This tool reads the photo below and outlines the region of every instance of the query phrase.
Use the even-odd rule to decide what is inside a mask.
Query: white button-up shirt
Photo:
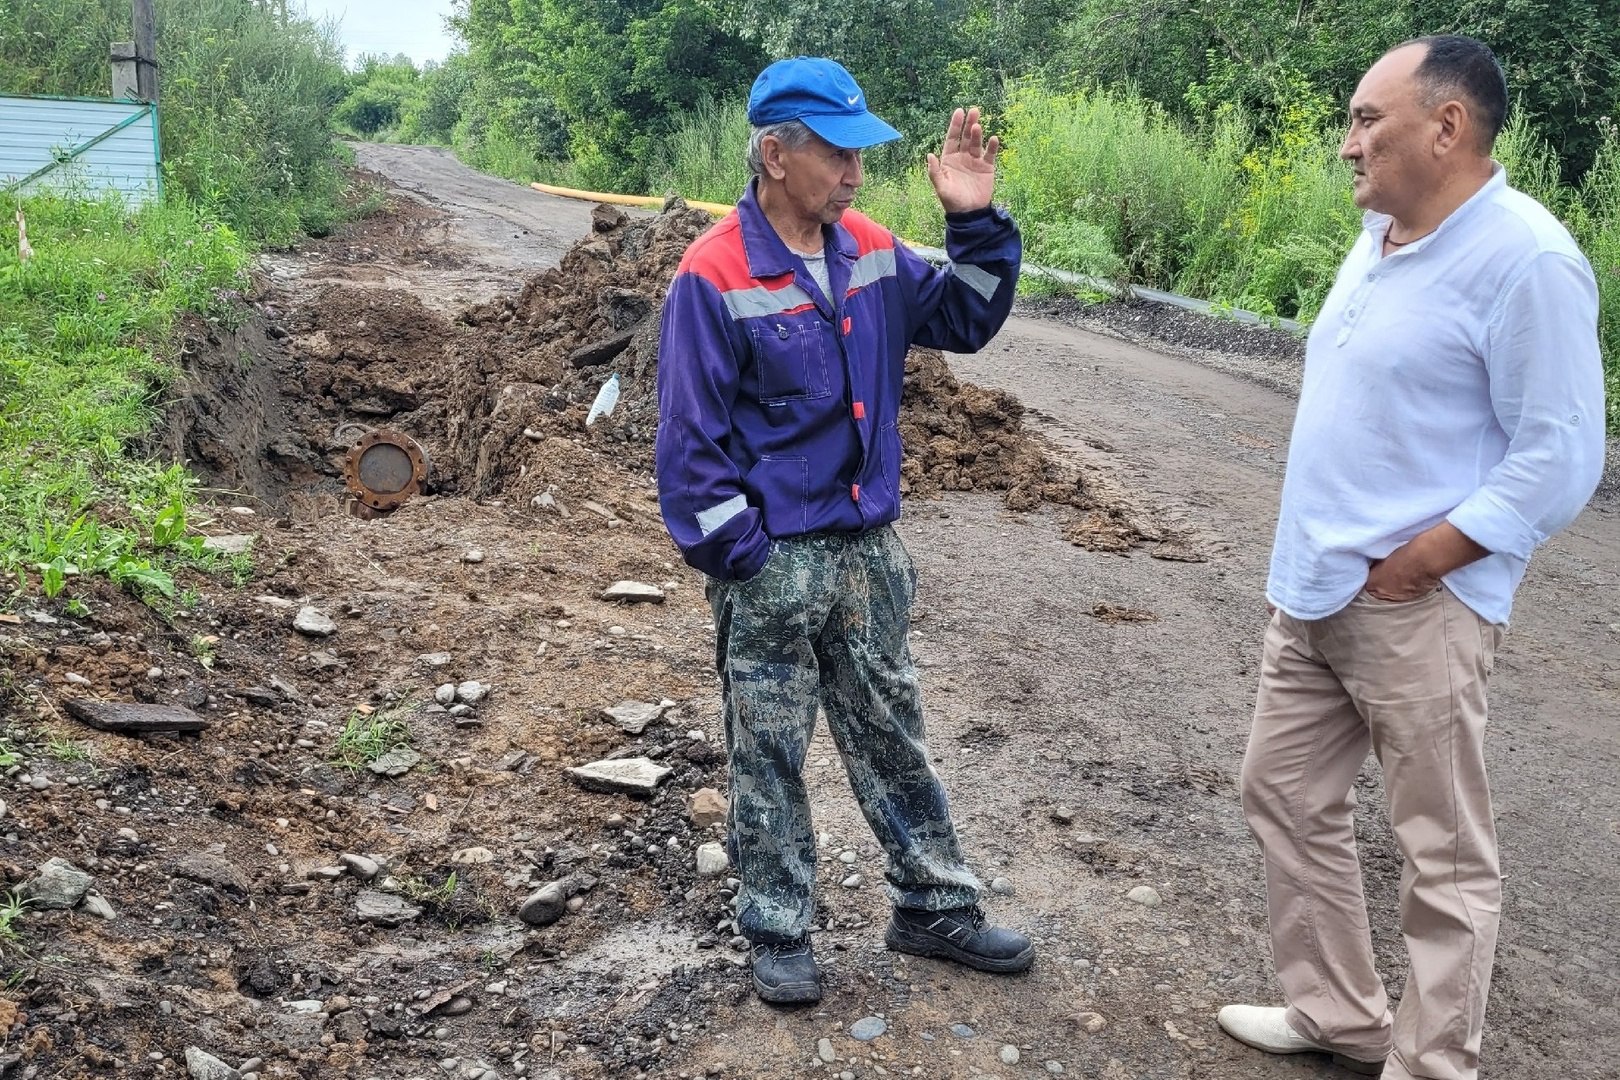
[[[1430,235],[1385,257],[1382,253],[1390,217],[1369,213],[1309,336],[1303,384],[1291,442],[1267,593],[1272,603],[1297,619],[1321,619],[1345,607],[1365,585],[1370,567],[1418,534],[1446,520],[1492,554],[1445,577],[1445,585],[1489,623],[1505,624],[1532,550],[1574,519],[1594,491],[1603,469],[1605,406],[1597,326],[1598,294],[1590,266],[1564,227],[1534,199],[1509,187],[1499,165],[1490,181]]]

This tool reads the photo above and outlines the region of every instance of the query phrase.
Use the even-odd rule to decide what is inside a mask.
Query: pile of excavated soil
[[[469,310],[462,321],[479,331],[480,347],[461,357],[456,376],[452,440],[459,460],[470,463],[474,489],[480,496],[500,492],[529,499],[554,484],[552,436],[584,432],[584,418],[597,391],[612,373],[620,375],[621,397],[613,415],[590,430],[591,445],[620,444],[619,457],[647,468],[657,423],[656,372],[659,322],[664,294],[688,245],[709,227],[713,219],[676,202],[655,218],[631,220],[609,207],[598,208],[595,235],[568,252],[559,268],[533,278],[518,297]],[[1096,505],[1077,470],[1062,464],[1044,443],[1023,426],[1021,405],[1010,395],[957,381],[940,352],[918,349],[908,357],[900,424],[904,448],[903,491],[926,498],[947,491],[1001,491],[1010,509],[1029,510],[1046,503],[1090,508]]]
[[[410,291],[331,281],[263,330],[269,342],[287,353],[284,363],[200,373],[162,444],[212,472],[217,486],[266,492],[268,501],[298,504],[341,494],[343,456],[366,431],[379,426],[404,432],[422,444],[433,464],[428,491],[500,499],[524,508],[548,496],[567,505],[606,501],[601,470],[608,465],[650,474],[657,426],[657,359],[662,301],[686,248],[713,224],[709,215],[674,200],[661,215],[632,218],[606,205],[594,212],[592,233],[566,253],[559,266],[531,277],[518,292],[444,317]],[[1025,511],[1052,504],[1085,512],[1064,524],[1066,536],[1085,547],[1121,551],[1152,535],[1118,498],[1025,426],[1022,405],[1009,394],[958,381],[940,352],[917,349],[908,358],[901,412],[904,493],[916,498],[969,490],[1000,493],[1009,509]],[[587,428],[586,415],[600,388],[616,373],[621,394],[615,412]],[[399,224],[388,218],[379,226],[387,236],[351,239],[337,254],[400,243]],[[201,359],[228,351],[214,327],[193,352]],[[269,314],[279,316],[273,282]]]

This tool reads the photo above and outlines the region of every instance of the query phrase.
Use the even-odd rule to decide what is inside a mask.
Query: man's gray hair
[[[762,144],[766,137],[775,136],[787,150],[797,149],[807,144],[813,136],[811,129],[800,120],[790,120],[778,123],[753,127],[750,134],[747,158],[748,167],[752,176],[761,176],[765,174]]]

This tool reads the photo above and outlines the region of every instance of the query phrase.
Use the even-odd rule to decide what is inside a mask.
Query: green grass
[[[8,892],[4,900],[0,902],[0,946],[18,946],[21,940],[17,925],[29,902],[21,899],[13,893]]]
[[[739,104],[726,107],[706,103],[699,106],[684,124],[671,133],[661,144],[658,160],[652,171],[655,191],[635,194],[679,195],[688,200],[732,204],[740,198],[749,180],[746,156],[750,128],[744,107]]]
[[[54,759],[60,762],[88,762],[93,758],[89,749],[83,745],[69,739],[61,738],[50,738],[46,746],[46,753]]]
[[[357,711],[349,716],[338,739],[333,764],[354,770],[365,768],[394,749],[409,746],[410,734],[409,727],[385,711],[364,716]]]
[[[246,278],[247,248],[233,230],[211,219],[181,194],[129,215],[118,200],[84,201],[46,195],[21,202],[34,257],[20,262],[15,224],[0,224],[0,572],[20,593],[37,591],[49,599],[65,593],[80,575],[104,575],[138,593],[173,594],[172,567],[182,562],[211,563],[185,525],[196,485],[181,467],[145,461],[126,452],[129,444],[148,430],[177,371],[173,356],[175,324],[185,315],[225,317]]]

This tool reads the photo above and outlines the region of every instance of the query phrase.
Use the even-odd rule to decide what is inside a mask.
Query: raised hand
[[[927,155],[928,174],[945,212],[958,212],[982,209],[990,204],[994,190],[995,160],[1000,148],[999,138],[991,137],[986,144],[978,106],[965,111],[959,108],[954,111],[940,153]]]

